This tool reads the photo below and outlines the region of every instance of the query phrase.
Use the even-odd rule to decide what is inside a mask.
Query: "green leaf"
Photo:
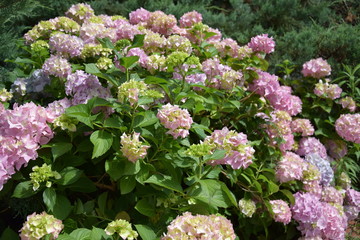
[[[33,190],[33,186],[31,182],[32,181],[24,181],[26,182],[22,182],[17,185],[13,193],[12,197],[17,198],[26,198],[31,196],[37,193],[37,192]]]
[[[77,240],[77,239],[67,234],[62,234],[56,239],[59,240]]]
[[[97,68],[96,64],[92,63],[88,63],[90,64],[84,64],[85,66],[85,72],[90,74],[94,74],[101,73],[101,71]]]
[[[120,58],[120,64],[126,68],[128,69],[134,67],[136,63],[139,59],[139,56],[131,56],[127,57],[124,57]]]
[[[172,177],[164,175],[156,174],[154,175],[153,175],[144,182],[146,183],[150,183],[169,189],[178,192],[182,192],[183,190],[180,184],[181,183],[176,182]]]
[[[140,236],[143,240],[152,240],[156,239],[156,234],[149,226],[145,225],[137,224],[135,227]]]
[[[105,211],[107,203],[108,193],[109,192],[105,192],[103,193],[98,197],[98,201],[97,201],[99,209],[101,214],[105,216]]]
[[[120,117],[114,116],[107,118],[104,122],[104,127],[109,128],[116,128],[118,129],[122,127],[123,125],[123,121]]]
[[[3,232],[0,238],[0,240],[18,240],[20,239],[18,233],[14,232],[11,228],[7,227]]]
[[[142,214],[149,217],[153,217],[155,214],[155,207],[154,205],[149,203],[147,199],[141,199],[140,202],[139,200],[135,206],[135,209]]]
[[[91,230],[83,228],[78,228],[80,229],[77,229],[72,232],[71,232],[70,236],[74,237],[77,240],[90,240],[91,234],[92,233]]]
[[[57,195],[56,200],[56,202],[54,206],[53,213],[54,217],[59,218],[57,219],[63,220],[68,217],[72,209],[72,207],[70,201],[65,196],[61,195]],[[71,233],[70,235],[72,236]],[[77,237],[76,239],[78,239]]]
[[[67,186],[67,188],[75,192],[90,193],[96,191],[96,189],[95,185],[90,179],[85,176],[81,176],[79,179],[79,180],[72,184]]]
[[[56,203],[56,195],[57,197],[55,190],[52,188],[46,188],[44,192],[43,193],[43,200],[45,204],[50,211],[53,211],[54,207]]]
[[[119,184],[120,190],[122,195],[129,193],[135,188],[136,184],[136,180],[134,175],[130,176],[123,176],[121,180],[120,179]]]
[[[289,190],[284,189],[279,191],[282,192],[289,200],[291,205],[293,205],[295,203],[295,199],[293,195]]]
[[[158,118],[155,115],[153,111],[146,111],[140,115],[140,114],[135,117],[134,124],[135,127],[144,127],[148,126],[153,125],[158,122]]]
[[[96,130],[98,131],[93,132],[90,137],[90,141],[93,143],[94,147],[93,151],[92,158],[93,159],[97,157],[101,156],[107,152],[110,148],[113,142],[113,138],[112,135],[104,130]]]
[[[168,84],[168,81],[165,79],[157,77],[151,76],[147,76],[144,81],[147,84]]]
[[[134,36],[134,37],[132,45],[127,49],[130,50],[132,48],[142,47],[144,43],[145,34],[138,34]]]
[[[51,149],[54,160],[55,160],[59,157],[68,152],[72,149],[72,144],[67,142],[56,142],[58,143],[54,143]]]
[[[82,173],[82,171],[73,167],[66,167],[60,172],[61,178],[56,182],[60,185],[67,185],[71,184],[75,182],[81,177]]]
[[[104,230],[99,228],[93,227],[92,232],[91,230],[90,240],[111,240],[113,239],[112,236],[107,235],[105,231]]]
[[[66,109],[65,112],[69,117],[73,117],[77,119],[79,121],[83,123],[92,128],[93,128],[93,126],[92,122],[96,117],[90,115],[91,110],[88,105],[84,104],[78,104],[80,105],[73,106]]]
[[[208,161],[213,160],[223,159],[225,156],[227,151],[225,150],[215,150],[215,151],[212,155],[208,155],[204,157],[204,161]]]
[[[100,42],[102,46],[102,47],[112,49],[114,49],[114,46],[109,37],[104,37],[106,38],[96,38],[98,42]]]

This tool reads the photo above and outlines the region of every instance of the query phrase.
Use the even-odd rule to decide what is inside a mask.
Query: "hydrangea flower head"
[[[302,102],[300,98],[291,94],[291,87],[285,86],[280,86],[277,90],[268,95],[267,98],[269,101],[271,106],[276,110],[280,110],[288,112],[291,116],[294,116],[301,112],[302,108]]]
[[[258,79],[257,77],[249,86],[249,91],[254,91],[261,96],[266,97],[276,91],[280,88],[280,83],[279,85],[278,77],[275,75],[270,74],[266,72],[260,71],[257,72],[258,75]]]
[[[309,119],[296,119],[291,122],[291,128],[292,132],[297,133],[301,133],[302,136],[310,136],[314,134],[314,128],[311,123]]]
[[[66,78],[69,74],[71,74],[72,69],[71,68],[71,64],[65,59],[61,57],[56,55],[53,55],[45,61],[42,67],[43,72],[47,75],[51,75],[62,78]]]
[[[276,174],[277,180],[278,178],[281,183],[286,182],[294,180],[301,180],[303,176],[303,172],[306,168],[306,164],[302,158],[296,154],[291,152],[286,152],[284,155],[282,160],[277,164]]]
[[[116,233],[123,239],[132,240],[136,239],[138,237],[138,233],[132,229],[131,224],[127,221],[122,219],[118,219],[109,223],[105,230],[106,234],[108,235],[112,235]]]
[[[53,215],[48,215],[48,214],[44,212],[40,214],[38,214],[34,213],[28,216],[26,221],[20,231],[20,236],[21,240],[37,240],[42,239],[45,235],[50,234],[51,235],[51,239],[56,239],[63,228],[64,226],[61,220],[56,219]]]
[[[129,22],[134,25],[138,24],[143,22],[146,23],[150,17],[150,12],[142,8],[140,8],[134,11],[130,12],[129,17]]]
[[[333,187],[329,186],[327,187],[323,187],[322,194],[322,201],[335,204],[343,205],[344,196],[343,193],[344,190],[339,190]]]
[[[13,97],[13,94],[5,89],[6,88],[4,88],[0,90],[0,102],[5,102],[9,100]]]
[[[317,139],[314,137],[303,137],[299,142],[297,151],[295,152],[301,156],[305,156],[309,154],[315,153],[319,154],[322,158],[326,159],[327,158],[327,154],[325,146]]]
[[[329,84],[330,79],[326,79],[325,83],[321,80],[319,80],[319,81],[315,86],[314,92],[317,96],[326,98],[333,99],[333,100],[339,98],[342,92],[342,89],[336,84]]]
[[[346,97],[345,97],[339,100],[339,104],[343,105],[342,106],[342,108],[347,109],[351,112],[355,112],[356,108],[356,103],[353,99],[353,98],[348,96]]]
[[[189,135],[189,130],[193,121],[189,113],[186,109],[180,109],[180,107],[176,105],[172,105],[169,103],[167,104],[162,106],[160,110],[158,111],[157,116],[163,126],[170,130],[166,133],[172,135],[175,139],[179,137],[184,138],[188,135]]]
[[[336,132],[340,135],[339,136],[346,140],[351,142],[360,143],[360,114],[358,113],[356,114],[343,114],[336,120],[335,125]]]
[[[305,156],[305,161],[317,167],[319,170],[321,174],[321,183],[324,185],[329,185],[332,180],[333,180],[334,176],[334,172],[331,167],[329,162],[325,159],[321,157],[316,153],[312,153]]]
[[[135,162],[139,159],[143,159],[147,154],[147,149],[151,146],[146,145],[142,145],[144,144],[139,140],[140,134],[141,133],[138,133],[134,132],[132,136],[125,133],[121,136],[121,140],[120,143],[122,144],[121,151],[126,158],[131,162]]]
[[[290,208],[286,202],[282,200],[271,200],[270,203],[274,214],[274,218],[276,222],[280,222],[286,224],[290,223],[291,219],[291,212]]]
[[[59,33],[52,35],[49,40],[49,42],[50,50],[54,53],[56,52],[57,54],[62,56],[66,58],[69,57],[75,57],[80,55],[83,48],[84,44],[83,40],[78,37],[62,33]]]
[[[163,240],[192,239],[223,239],[233,240],[237,237],[234,232],[232,223],[229,220],[222,216],[216,215],[208,215],[210,216],[202,215],[192,215],[190,212],[186,212],[174,219],[167,228],[167,233],[160,239]]]
[[[202,15],[196,11],[191,11],[186,13],[181,17],[179,21],[180,25],[180,27],[184,28],[186,27],[190,27],[196,23],[202,22]]]
[[[327,61],[321,58],[316,58],[318,59],[313,59],[303,64],[303,67],[302,72],[303,76],[308,77],[318,78],[322,78],[331,74],[331,67],[327,62]]]
[[[52,171],[51,169],[51,165],[48,165],[44,163],[41,167],[37,166],[34,166],[32,169],[32,173],[29,174],[30,178],[33,185],[33,190],[35,191],[39,188],[41,183],[44,182],[46,182],[46,187],[51,187],[52,183],[49,178],[53,178],[57,179],[61,178],[60,174],[55,171]]]
[[[212,135],[205,138],[204,143],[208,144],[213,146],[212,153],[216,150],[225,150],[226,154],[223,159],[215,160],[211,160],[207,162],[207,164],[214,165],[222,164],[226,164],[231,165],[232,169],[246,168],[252,163],[253,155],[255,151],[250,145],[245,134],[242,133],[238,133],[234,131],[229,131],[226,126],[221,130],[215,130]]]
[[[263,52],[268,54],[274,52],[275,47],[275,43],[272,37],[268,37],[268,34],[263,34],[251,38],[250,43],[249,41],[248,46],[255,52]]]
[[[80,4],[72,5],[69,9],[66,13],[65,13],[67,17],[71,18],[79,23],[82,23],[87,19],[91,17],[95,16],[94,11],[90,5],[85,3],[78,3]]]
[[[321,212],[322,204],[317,197],[310,193],[302,193],[298,192],[294,194],[295,199],[295,203],[291,206],[292,216],[293,219],[299,222],[312,224],[317,222],[321,215]]]
[[[176,18],[172,15],[168,15],[161,11],[156,11],[151,13],[149,18],[147,22],[147,27],[151,29],[153,31],[162,34],[166,36],[171,34],[173,28],[176,26],[177,22]]]
[[[252,217],[256,210],[256,205],[254,201],[250,199],[248,199],[242,198],[244,199],[240,199],[238,204],[239,206],[240,211],[246,216],[248,217]]]
[[[341,140],[336,140],[329,139],[325,140],[325,146],[328,152],[329,156],[335,159],[340,159],[344,157],[348,152],[348,150],[347,146],[345,142]]]

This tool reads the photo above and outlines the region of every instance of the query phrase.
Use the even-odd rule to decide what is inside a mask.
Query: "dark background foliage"
[[[196,10],[202,14],[205,23],[220,30],[225,36],[233,38],[241,44],[246,44],[252,36],[263,33],[267,33],[275,39],[277,45],[276,50],[270,57],[270,62],[273,67],[272,72],[277,70],[273,68],[276,64],[288,59],[297,65],[298,73],[301,69],[301,65],[312,58],[322,57],[328,60],[333,68],[333,78],[339,72],[342,63],[352,66],[358,65],[360,58],[360,1],[354,0],[226,0],[122,0],[115,1],[111,0],[57,0],[53,1],[47,0],[0,0],[0,20],[2,24],[0,32],[0,82],[9,81],[8,72],[12,70],[13,65],[5,62],[5,59],[15,58],[19,51],[16,46],[16,42],[23,34],[40,21],[62,15],[73,4],[81,2],[88,2],[94,9],[96,14],[121,15],[128,17],[129,12],[141,7],[151,11],[162,10],[168,14],[173,14],[178,18],[183,14],[189,11]]]

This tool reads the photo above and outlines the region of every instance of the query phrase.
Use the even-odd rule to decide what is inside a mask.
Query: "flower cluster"
[[[161,123],[164,127],[169,129],[170,130],[166,133],[172,135],[175,139],[179,137],[184,138],[188,135],[189,135],[189,130],[193,121],[189,113],[186,109],[181,109],[176,105],[172,105],[168,103],[168,104],[162,106],[159,110],[157,114],[157,118],[159,119]]]
[[[132,229],[131,224],[127,221],[122,219],[118,219],[109,223],[105,230],[106,234],[108,235],[112,235],[116,233],[123,239],[132,240],[137,238],[138,237],[138,233]]]
[[[311,123],[309,119],[296,119],[291,122],[291,128],[293,133],[301,133],[301,136],[310,136],[314,134],[314,128]]]
[[[227,127],[225,127],[221,130],[215,130],[212,135],[205,138],[204,143],[205,144],[212,146],[212,153],[216,150],[225,150],[226,152],[225,157],[221,159],[208,161],[207,164],[214,165],[222,164],[226,164],[230,165],[233,169],[246,168],[252,163],[253,155],[255,151],[248,142],[247,137],[244,133],[238,133],[234,131],[229,131]]]
[[[283,156],[282,160],[278,162],[277,166],[276,175],[277,179],[281,182],[286,182],[294,180],[301,180],[303,176],[303,172],[307,167],[306,163],[304,161],[301,157],[294,153],[290,152],[286,152]]]
[[[278,90],[280,88],[280,84],[276,75],[273,75],[266,72],[260,71],[257,72],[258,75],[258,79],[257,77],[249,86],[249,90],[255,92],[261,96],[266,97],[271,94]]]
[[[234,240],[236,237],[234,232],[232,223],[229,220],[222,216],[214,215],[204,216],[206,215],[197,215],[193,216],[190,212],[186,212],[179,216],[173,220],[167,228],[167,233],[160,240],[186,239],[225,239]]]
[[[0,102],[6,102],[12,98],[13,96],[14,95],[10,92],[9,92],[4,88],[0,90]]]
[[[342,92],[342,89],[336,84],[329,84],[330,79],[326,79],[324,84],[323,80],[319,80],[319,81],[315,86],[314,92],[317,96],[326,98],[333,99],[333,100],[339,98]]]
[[[321,78],[322,78],[331,74],[331,67],[325,60],[321,58],[316,58],[318,59],[313,59],[303,64],[302,74],[306,77]]]
[[[289,205],[285,201],[281,200],[271,200],[270,203],[274,214],[274,218],[276,222],[280,222],[286,224],[288,224],[291,220],[291,211]]]
[[[360,114],[358,113],[356,114],[344,114],[342,115],[336,120],[335,125],[336,132],[340,135],[339,136],[348,141],[354,142],[359,144],[360,142]]]
[[[256,211],[256,205],[254,201],[250,199],[248,199],[242,198],[244,199],[240,199],[238,204],[239,206],[240,211],[247,217],[252,217],[252,216]]]
[[[56,55],[53,55],[45,61],[42,68],[43,72],[47,75],[52,75],[56,77],[62,78],[66,78],[67,76],[71,74],[71,64],[65,59],[60,56]]]
[[[14,105],[13,110],[5,110],[2,104],[0,102],[0,157],[1,161],[0,164],[0,190],[4,183],[9,179],[11,175],[15,173],[15,169],[19,170],[22,166],[26,166],[29,161],[36,159],[38,155],[36,150],[40,147],[40,145],[48,143],[51,138],[53,138],[53,132],[50,128],[47,123],[51,122],[51,120],[48,116],[46,109],[31,102],[20,106],[16,104]]]
[[[68,58],[68,56],[73,57],[79,56],[81,53],[84,46],[84,43],[82,39],[78,37],[62,33],[59,33],[52,35],[49,40],[49,43],[50,49],[52,53],[56,53],[66,58]]]
[[[275,46],[275,42],[274,42],[272,37],[268,37],[268,34],[263,34],[255,37],[252,37],[248,45],[254,52],[263,52],[268,54],[274,52]]]
[[[138,133],[134,132],[132,136],[125,133],[121,136],[121,140],[120,142],[122,146],[121,151],[126,158],[131,162],[135,162],[139,159],[143,159],[147,154],[147,149],[151,146],[146,145],[142,145],[144,144],[139,140],[140,134],[141,133]]]
[[[345,97],[339,100],[339,104],[341,104],[344,109],[348,109],[351,112],[355,112],[356,108],[356,104],[352,97],[346,96],[348,97]]]
[[[56,219],[53,215],[50,215],[44,212],[40,214],[38,214],[34,213],[28,216],[27,215],[27,220],[24,224],[20,231],[20,236],[21,240],[38,240],[42,239],[46,235],[50,234],[50,239],[57,239],[59,234],[62,230],[64,227],[61,220]]]
[[[58,179],[62,177],[56,171],[52,171],[51,169],[51,165],[48,165],[44,163],[41,167],[37,166],[34,166],[32,169],[32,173],[29,174],[30,178],[33,185],[33,190],[35,191],[39,188],[41,183],[44,182],[46,182],[46,187],[51,187],[52,183],[49,178],[53,178]]]
[[[305,156],[305,161],[317,167],[321,174],[321,179],[320,183],[324,184],[325,185],[329,185],[331,181],[332,181],[334,177],[334,173],[331,167],[329,162],[325,159],[321,157],[316,153],[312,153]]]
[[[315,153],[319,154],[322,158],[326,159],[327,158],[327,154],[325,146],[317,139],[314,137],[304,137],[300,139],[296,153],[300,155],[301,156],[305,156],[309,154]]]

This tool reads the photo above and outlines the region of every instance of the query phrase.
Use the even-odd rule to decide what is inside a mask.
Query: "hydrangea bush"
[[[330,83],[331,66],[322,58],[311,60],[303,65],[303,79],[292,79],[289,74],[283,78],[267,72],[266,55],[275,51],[275,40],[266,34],[253,37],[247,45],[241,47],[232,39],[224,38],[219,30],[214,29],[202,22],[202,16],[195,11],[184,14],[178,22],[176,18],[161,11],[150,12],[142,8],[132,12],[127,20],[124,16],[96,15],[89,4],[78,4],[71,7],[63,16],[39,23],[24,35],[24,54],[15,61],[19,66],[14,72],[18,77],[10,91],[3,89],[0,93],[0,195],[2,201],[36,201],[44,213],[38,214],[32,208],[13,213],[29,215],[21,230],[9,225],[3,236],[14,236],[14,231],[19,231],[19,239],[145,239],[275,239],[344,239],[348,221],[356,218],[360,210],[360,193],[351,187],[351,180],[357,181],[360,141],[360,119],[355,102],[338,85]]]

